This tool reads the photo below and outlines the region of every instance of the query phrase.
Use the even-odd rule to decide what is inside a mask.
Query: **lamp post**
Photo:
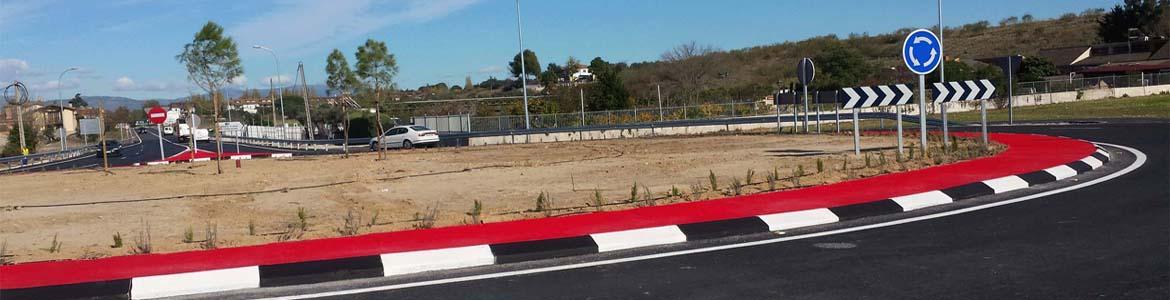
[[[253,45],[253,48],[269,52],[273,56],[275,63],[275,71],[274,78],[279,81],[279,60],[274,50],[264,46],[260,45]],[[277,93],[279,100],[281,108],[281,122],[287,126],[286,117],[284,109],[283,96],[282,89],[277,89]]]
[[[80,69],[76,67],[70,67],[61,72],[58,78],[57,84],[58,96],[59,112],[59,116],[61,124],[60,133],[60,143],[61,151],[67,150],[66,141],[65,125],[64,110],[62,91],[63,87],[62,82],[63,75],[68,72]]]
[[[515,5],[517,20],[518,36],[520,52],[520,63],[522,72],[521,76],[525,118],[526,130],[531,129],[530,124],[529,110],[526,77],[527,77],[525,65],[524,48],[523,43],[521,22],[519,0],[515,0]]]

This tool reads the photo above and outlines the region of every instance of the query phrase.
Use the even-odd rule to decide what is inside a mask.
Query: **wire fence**
[[[683,106],[643,108],[620,110],[598,111],[549,114],[534,114],[529,117],[531,128],[536,129],[572,127],[605,126],[635,124],[654,122],[713,119],[757,116],[774,114],[773,105],[760,101],[750,102],[732,102],[719,104],[710,104]],[[506,115],[502,116],[470,117],[470,132],[521,130],[525,129],[525,117],[521,115]],[[790,105],[781,109],[791,109]]]
[[[1095,77],[1083,77],[1077,78],[1071,77],[1067,80],[1057,80],[1030,82],[1019,82],[1014,93],[1018,95],[1046,93],[1071,92],[1089,89],[1112,88],[1138,87],[1170,84],[1170,73],[1166,72],[1160,73],[1145,73],[1132,75],[1128,75]]]

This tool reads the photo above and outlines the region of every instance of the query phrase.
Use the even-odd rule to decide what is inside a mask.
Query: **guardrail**
[[[92,145],[79,148],[70,149],[65,151],[61,151],[46,153],[31,154],[24,156],[19,156],[0,158],[0,171],[5,171],[28,167],[65,160],[95,153],[99,151],[97,145]]]
[[[440,146],[467,146],[471,138],[533,134],[545,134],[605,130],[617,130],[693,126],[728,125],[766,123],[776,123],[776,115],[731,118],[672,120],[653,122],[607,125],[596,125],[550,128],[538,128],[530,130],[519,129],[515,130],[468,132],[440,132]],[[313,140],[295,140],[252,138],[243,138],[224,136],[224,144],[234,142],[238,139],[242,144],[292,150],[319,152],[340,151],[345,139]],[[843,122],[852,117],[851,113],[842,110],[835,117],[833,112],[825,112],[820,115],[823,122],[832,122],[839,117]],[[862,112],[859,116],[862,119],[895,119],[895,114],[884,112],[871,112]],[[366,150],[371,138],[349,138],[349,147],[353,149]],[[934,127],[941,126],[941,121],[928,119],[927,125]],[[918,120],[916,115],[908,115],[903,118],[908,122],[914,122]],[[791,122],[792,114],[780,118],[785,122]],[[810,120],[816,121],[816,114],[810,114]]]

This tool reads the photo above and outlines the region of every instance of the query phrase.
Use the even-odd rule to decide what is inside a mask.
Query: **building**
[[[594,74],[590,72],[590,70],[586,67],[582,67],[577,69],[574,73],[570,75],[569,80],[573,82],[582,81],[588,82],[594,80]]]
[[[1166,38],[1147,38],[1143,37],[1127,42],[1111,43],[1083,46],[1042,49],[1037,55],[1053,63],[1062,74],[1075,74],[1087,77],[1096,77],[1116,75],[1165,72],[1170,72],[1170,44]]]
[[[77,116],[76,109],[68,106],[63,107],[56,105],[47,105],[32,111],[32,114],[39,123],[36,125],[45,126],[49,126],[53,128],[60,128],[64,127],[66,135],[71,135],[76,134],[79,126],[79,122]]]

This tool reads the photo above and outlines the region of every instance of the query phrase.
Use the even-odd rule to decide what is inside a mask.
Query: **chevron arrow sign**
[[[995,86],[988,80],[983,79],[979,80],[975,80],[935,83],[933,83],[932,90],[932,95],[933,103],[944,103],[958,101],[981,100],[990,99],[996,90]]]
[[[909,103],[913,93],[907,85],[901,84],[891,85],[860,87],[843,88],[840,93],[844,96],[842,108],[846,109],[863,108],[879,106],[900,105]]]

